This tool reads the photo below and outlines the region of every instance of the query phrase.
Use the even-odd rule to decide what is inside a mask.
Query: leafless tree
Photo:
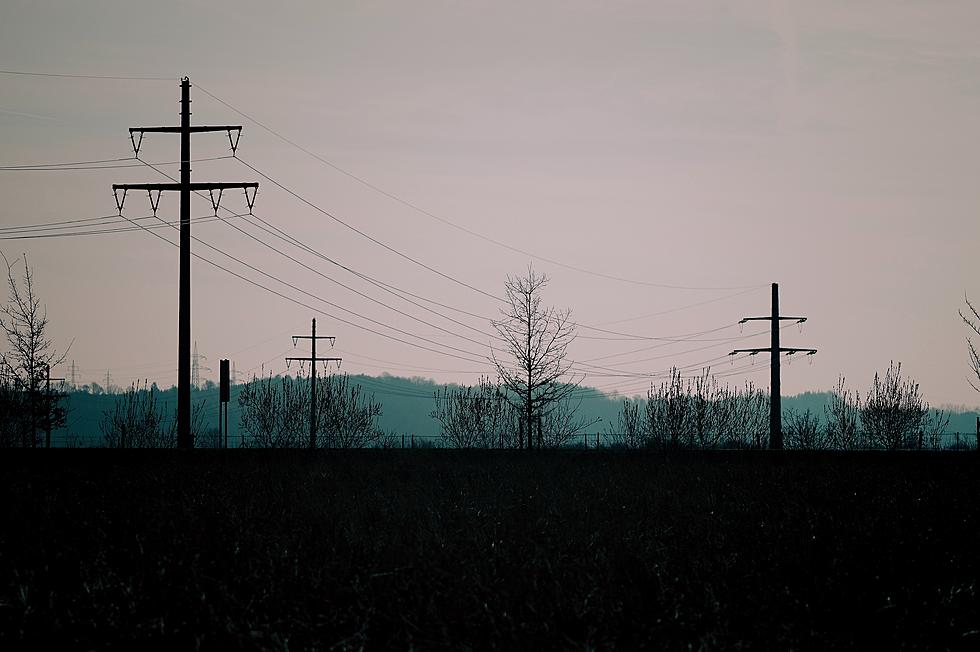
[[[727,392],[727,396],[724,400],[729,404],[726,427],[723,431],[726,435],[727,445],[738,448],[754,448],[761,449],[767,446],[766,439],[769,427],[769,394],[755,386],[751,381],[747,381],[742,389],[735,388]]]
[[[581,379],[573,374],[567,355],[569,346],[576,336],[569,309],[560,310],[542,305],[541,293],[549,281],[548,276],[536,274],[530,266],[525,277],[507,277],[506,290],[508,307],[501,311],[503,318],[492,323],[503,341],[503,351],[497,353],[491,345],[491,355],[502,383],[508,389],[508,400],[523,415],[523,425],[518,436],[518,447],[532,448],[534,444],[532,433],[536,431],[537,418],[544,418],[576,389]],[[544,444],[539,436],[538,447]]]
[[[170,411],[167,404],[159,402],[155,384],[151,386],[144,380],[143,385],[135,384],[115,398],[113,409],[104,411],[102,420],[99,425],[102,433],[102,444],[109,448],[175,448],[177,439],[176,432],[176,410]],[[206,430],[204,419],[205,402],[199,402],[192,407],[191,429],[196,441],[202,441]]]
[[[967,337],[970,367],[974,378],[967,380],[976,391],[980,392],[980,356],[970,336]],[[965,296],[965,301],[970,314],[965,314],[963,310],[959,310],[959,314],[966,325],[976,334],[980,337],[980,314],[975,306]]]
[[[560,447],[577,438],[589,428],[601,420],[596,417],[591,418],[578,416],[581,400],[573,403],[569,398],[552,404],[539,419],[539,445],[551,448]]]
[[[949,415],[943,410],[930,410],[928,414],[924,419],[920,430],[919,447],[927,446],[932,449],[937,450],[942,448],[942,435],[945,433],[949,423]]]
[[[0,354],[0,378],[7,387],[8,396],[18,403],[22,414],[26,412],[26,417],[12,422],[18,426],[19,436],[11,438],[10,444],[26,447],[36,447],[40,440],[40,430],[50,428],[56,428],[64,424],[65,412],[51,396],[45,393],[45,385],[49,370],[65,360],[67,352],[58,353],[47,333],[48,321],[46,308],[42,306],[34,286],[34,276],[25,254],[23,276],[19,281],[14,272],[17,261],[11,263],[0,253],[7,267],[8,302],[0,307],[0,326],[7,340],[7,350]]]
[[[441,423],[443,440],[449,445],[456,448],[490,448],[510,446],[514,438],[512,424],[514,420],[510,414],[513,410],[500,387],[486,378],[481,378],[477,385],[462,387],[444,387],[434,394],[435,408],[429,415]]]
[[[840,375],[836,389],[832,392],[829,403],[823,407],[826,420],[826,442],[829,447],[841,450],[851,450],[863,447],[861,440],[862,432],[860,428],[859,419],[861,407],[860,395],[846,388],[845,378]]]
[[[111,448],[139,448],[155,446],[163,433],[168,429],[163,412],[158,408],[156,392],[152,389],[147,389],[145,382],[142,388],[135,385],[116,398],[112,411],[106,410],[100,423],[104,446]]]
[[[624,399],[616,421],[608,426],[605,438],[608,443],[617,446],[633,449],[641,448],[648,445],[649,440],[640,411],[640,401]]]
[[[304,432],[308,434],[309,394],[301,389],[298,383],[287,377],[275,378],[271,376],[264,378],[254,378],[242,386],[238,396],[241,411],[240,424],[247,446],[263,448],[291,448],[305,445]]]
[[[318,444],[330,448],[363,448],[373,445],[382,439],[384,433],[377,426],[377,419],[382,413],[382,405],[371,396],[367,397],[363,394],[361,384],[350,384],[348,374],[333,375],[318,379],[317,392],[318,418]]]
[[[648,434],[652,444],[662,449],[677,449],[687,444],[691,418],[690,397],[684,385],[682,374],[675,368],[671,368],[669,380],[656,387],[651,386],[647,396],[645,421]]]
[[[801,412],[790,410],[784,411],[782,422],[783,422],[784,438],[788,447],[799,450],[817,450],[825,447],[825,432],[816,416],[809,408]]]
[[[901,363],[895,364],[891,362],[884,376],[876,375],[860,412],[862,431],[870,445],[891,450],[906,448],[922,448],[924,435],[923,428],[929,409],[920,392],[918,383],[901,377]]]

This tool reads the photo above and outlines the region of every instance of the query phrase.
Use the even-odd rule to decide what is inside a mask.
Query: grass
[[[833,649],[878,648],[976,649],[980,644],[978,589],[980,510],[977,458],[969,454],[717,454],[663,455],[583,451],[546,452],[360,451],[310,455],[303,451],[155,451],[56,450],[3,452],[0,468],[0,640],[2,649],[192,649],[276,650],[386,648],[553,648]]]

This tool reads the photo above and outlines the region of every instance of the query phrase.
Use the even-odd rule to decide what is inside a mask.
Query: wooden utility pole
[[[315,449],[317,444],[316,436],[317,424],[316,362],[323,361],[325,366],[331,361],[338,362],[338,369],[343,358],[333,357],[316,357],[316,343],[318,339],[330,340],[332,348],[336,338],[332,336],[316,336],[316,319],[313,317],[311,335],[293,335],[294,347],[299,339],[311,339],[311,355],[305,358],[295,357],[287,357],[286,361],[310,362],[311,367],[310,382],[310,430],[309,445],[310,449]]]
[[[735,349],[730,355],[745,353],[753,355],[764,352],[769,352],[771,356],[771,379],[770,418],[770,449],[778,450],[783,448],[781,424],[781,402],[780,353],[791,355],[798,353],[805,353],[812,356],[818,351],[815,349],[785,348],[780,346],[780,321],[794,321],[798,323],[804,323],[808,317],[801,317],[779,316],[778,283],[772,283],[772,311],[770,316],[744,318],[738,323],[742,324],[750,321],[763,320],[770,321],[771,335],[771,347],[763,348]]]
[[[129,129],[131,140],[137,159],[144,134],[149,133],[175,133],[180,135],[180,183],[113,184],[117,207],[121,216],[127,190],[146,190],[149,196],[151,206],[155,216],[162,191],[176,191],[180,194],[179,264],[177,446],[182,449],[191,449],[194,444],[190,428],[191,407],[190,402],[191,366],[191,251],[191,192],[209,191],[216,212],[224,189],[243,189],[250,212],[254,204],[258,183],[191,183],[191,133],[227,132],[232,151],[236,151],[242,128],[238,125],[208,126],[190,126],[190,82],[186,76],[181,81],[181,120],[179,126],[139,127]],[[233,130],[238,135],[232,139]],[[217,201],[213,197],[218,190]]]

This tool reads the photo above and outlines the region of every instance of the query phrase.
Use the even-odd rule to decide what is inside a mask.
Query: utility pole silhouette
[[[51,372],[50,365],[45,365],[46,369],[46,383],[45,387],[46,401],[46,432],[45,447],[49,449],[51,446],[52,420],[52,401],[56,396],[59,398],[66,396],[61,392],[57,392],[56,394],[52,394],[50,385],[52,381],[59,381],[64,382],[66,378],[52,378],[50,375]]]
[[[294,347],[299,339],[311,339],[311,355],[305,358],[291,357],[286,357],[287,367],[290,361],[310,362],[311,368],[310,383],[311,387],[310,392],[311,401],[310,412],[310,431],[309,446],[311,450],[316,448],[317,413],[316,392],[316,365],[317,361],[323,361],[325,368],[330,361],[336,361],[339,367],[343,358],[331,357],[316,357],[316,343],[318,339],[330,340],[332,348],[336,338],[332,336],[316,336],[316,319],[313,317],[311,335],[296,335],[292,336]]]
[[[191,183],[191,133],[227,132],[232,151],[236,152],[242,129],[241,125],[205,126],[190,126],[190,82],[186,76],[181,81],[181,121],[179,126],[139,127],[129,129],[131,141],[137,158],[143,138],[146,133],[171,133],[180,134],[180,182],[175,183],[113,184],[113,190],[120,216],[128,190],[146,190],[155,216],[162,191],[178,191],[180,195],[179,272],[177,446],[182,449],[190,449],[194,445],[190,427],[191,300],[190,265],[191,223],[191,192],[208,191],[216,212],[224,189],[243,189],[249,210],[253,207],[259,183],[218,182]],[[238,136],[232,138],[233,130]],[[218,194],[215,201],[215,190]]]
[[[780,321],[794,321],[801,324],[806,321],[807,317],[779,316],[778,283],[772,283],[772,314],[768,316],[742,318],[739,323],[743,324],[749,321],[770,320],[771,336],[771,345],[767,348],[734,349],[729,355],[735,355],[741,353],[747,353],[754,355],[765,352],[769,352],[771,356],[770,441],[770,449],[778,450],[783,448],[781,421],[780,353],[791,355],[802,352],[812,356],[818,351],[815,349],[785,348],[780,346]]]

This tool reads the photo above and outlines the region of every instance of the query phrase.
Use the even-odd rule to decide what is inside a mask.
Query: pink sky
[[[969,384],[964,327],[957,316],[965,291],[980,300],[977,259],[980,144],[980,9],[975,2],[569,2],[396,2],[268,3],[40,3],[11,0],[0,19],[0,70],[172,78],[166,82],[0,76],[0,166],[130,157],[127,127],[177,123],[180,75],[191,77],[195,124],[243,124],[240,157],[304,198],[404,254],[486,292],[502,297],[505,278],[533,265],[553,278],[544,301],[570,309],[579,323],[647,337],[668,337],[722,327],[768,311],[768,283],[780,282],[783,313],[809,316],[805,329],[786,328],[783,345],[818,348],[818,356],[783,368],[784,393],[831,389],[840,373],[861,393],[890,360],[900,361],[933,404],[980,404]],[[59,346],[70,342],[82,383],[104,378],[107,368],[119,386],[146,377],[168,386],[176,377],[177,250],[142,231],[85,237],[0,241],[6,256],[29,255]],[[489,353],[488,321],[436,307],[470,329],[424,311],[241,222],[240,226],[326,275],[452,333],[380,307],[271,251],[223,223],[195,225],[196,237],[312,294],[382,323],[373,326],[195,245],[194,251],[318,309],[319,332],[338,336],[336,350],[350,373],[415,375],[470,383],[491,367],[407,346],[333,319],[339,317],[449,353],[484,359]],[[498,303],[388,252],[285,193],[236,160],[196,162],[194,180],[261,181],[255,214],[335,261],[424,297],[487,318],[497,316]],[[286,371],[282,355],[295,355],[289,335],[308,331],[313,312],[195,261],[193,338],[213,369],[222,356],[234,359],[239,372]],[[90,171],[0,172],[1,227],[114,214],[111,183],[165,180],[147,167]],[[590,370],[585,384],[641,393],[648,373],[718,358],[736,346],[765,346],[767,334],[731,343],[738,327],[643,352],[607,358],[659,342],[579,338],[572,353],[579,363],[613,367],[625,377]],[[547,259],[609,275],[687,289],[655,287],[584,274],[485,242],[393,200],[291,146],[205,94],[197,84],[334,165],[447,221]],[[149,162],[176,161],[178,138],[148,134],[140,154]],[[225,156],[228,141],[221,134],[194,136],[193,158]],[[769,385],[764,359],[727,380]],[[129,196],[125,213],[132,218],[149,214],[146,196]],[[165,194],[159,216],[176,219],[178,197]],[[204,199],[194,201],[194,217],[212,211]],[[721,362],[718,373],[737,373],[744,365]],[[238,211],[245,203],[234,193],[223,204]],[[761,286],[755,291],[694,289]]]

